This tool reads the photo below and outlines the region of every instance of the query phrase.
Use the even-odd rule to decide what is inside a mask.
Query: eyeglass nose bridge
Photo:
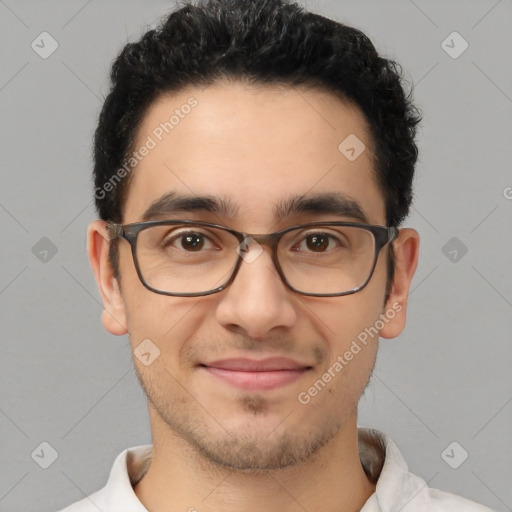
[[[252,263],[255,260],[246,259],[242,253],[246,253],[248,248],[246,243],[250,240],[252,240],[260,246],[267,246],[270,250],[272,259],[274,266],[284,283],[291,289],[293,289],[288,283],[286,278],[282,270],[278,259],[277,248],[280,240],[285,233],[283,231],[271,233],[261,234],[240,233],[241,237],[243,237],[239,247],[243,245],[243,249],[238,249],[239,259],[238,263],[236,267],[235,274],[237,274],[242,260]]]
[[[274,253],[279,241],[281,237],[280,233],[258,234],[240,233],[243,237],[241,244],[246,243],[251,239],[253,240],[261,246],[266,246],[270,248]]]
[[[272,263],[273,261],[273,270],[277,271],[277,274],[286,288],[295,292],[295,290],[286,279],[278,259],[277,251],[277,247],[284,232],[279,232],[263,234],[257,234],[238,232],[238,238],[240,243],[237,250],[238,255],[238,259],[231,276],[227,283],[222,286],[222,289],[226,288],[231,285],[238,275],[242,262],[251,263],[255,261],[255,259],[248,258],[243,254],[248,252],[248,241],[254,241],[260,246],[266,246],[270,248]]]
[[[277,255],[277,247],[282,234],[283,233],[277,233],[259,234],[243,233],[239,233],[239,239],[240,243],[237,249],[238,257],[238,261],[235,270],[235,274],[237,274],[242,261],[243,260],[248,263],[252,263],[256,258],[252,259],[244,255],[249,252],[251,244],[255,243],[259,246],[265,246],[269,248],[274,266],[284,283],[288,284],[280,266]]]

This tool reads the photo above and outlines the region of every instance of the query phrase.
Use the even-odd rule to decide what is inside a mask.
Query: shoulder
[[[396,444],[384,433],[375,429],[359,428],[358,432],[360,456],[363,467],[370,479],[376,482],[376,490],[368,504],[361,512],[372,512],[376,510],[399,510],[403,512],[418,512],[422,511],[437,512],[459,511],[464,512],[495,512],[490,508],[461,496],[452,493],[429,487],[424,479],[410,472],[407,465]]]
[[[379,504],[384,505],[381,510],[388,510],[387,506],[397,506],[396,510],[400,510],[403,512],[418,512],[422,511],[435,512],[497,512],[481,504],[459,495],[438,489],[429,487],[425,480],[410,472],[408,472],[396,480],[400,483],[395,488],[392,484],[386,488],[377,484],[377,497]]]
[[[141,445],[125,449],[115,458],[106,486],[56,512],[89,512],[110,511],[137,512],[145,510],[133,490],[133,486],[143,475],[148,468],[151,461],[152,451],[152,444],[147,445]]]

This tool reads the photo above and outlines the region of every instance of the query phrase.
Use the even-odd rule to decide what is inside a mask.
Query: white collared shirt
[[[374,429],[358,428],[360,458],[367,475],[377,481],[375,492],[368,499],[360,512],[389,512],[393,511],[408,512],[493,512],[490,508],[454,494],[428,487],[427,483],[421,478],[409,472],[407,465],[396,445],[386,434]],[[126,449],[116,457],[107,484],[100,490],[57,512],[147,512],[133,490],[133,486],[140,480],[150,466],[153,445],[149,444]]]

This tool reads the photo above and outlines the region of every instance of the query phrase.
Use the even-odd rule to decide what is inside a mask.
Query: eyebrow
[[[338,192],[307,194],[285,198],[275,205],[273,213],[277,222],[295,214],[307,213],[315,215],[329,214],[337,216],[348,217],[364,223],[368,223],[367,217],[358,202]],[[142,216],[142,221],[147,221],[178,213],[205,212],[213,213],[234,219],[241,207],[228,198],[206,195],[184,195],[171,192],[164,195],[152,203]]]

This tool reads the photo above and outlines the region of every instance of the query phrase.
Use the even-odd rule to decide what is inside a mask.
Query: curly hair
[[[376,178],[385,200],[387,225],[398,227],[408,215],[413,196],[412,185],[418,152],[415,142],[416,126],[421,120],[421,112],[412,103],[412,88],[407,95],[403,87],[402,68],[397,62],[379,56],[369,37],[357,29],[308,11],[292,0],[206,0],[196,4],[192,2],[180,2],[180,7],[163,18],[157,28],[149,30],[136,42],[127,44],[113,62],[110,75],[111,86],[102,108],[94,138],[94,176],[96,191],[102,190],[133,150],[138,129],[150,105],[160,94],[181,91],[189,86],[206,86],[222,79],[237,80],[262,85],[306,86],[330,92],[341,99],[354,104],[361,110],[370,129]],[[96,208],[101,219],[122,223],[122,209],[130,182],[130,173],[108,193],[95,193]],[[388,249],[388,295],[394,274],[395,260],[391,243]],[[119,281],[117,245],[111,243],[110,260]]]

